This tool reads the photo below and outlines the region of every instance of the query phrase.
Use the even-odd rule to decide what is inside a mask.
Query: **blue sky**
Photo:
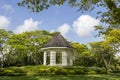
[[[91,12],[87,12],[81,13],[82,12],[77,12],[78,8],[72,8],[66,4],[65,4],[61,6],[53,6],[51,7],[47,10],[45,10],[39,13],[34,13],[27,9],[28,8],[23,7],[19,7],[17,4],[17,3],[22,0],[0,0],[0,28],[2,29],[11,30],[17,34],[27,31],[40,30],[46,30],[51,32],[56,31],[62,32],[61,33],[62,35],[69,40],[75,42],[83,43],[85,44],[90,42],[97,41],[101,40],[101,38],[95,37],[94,36],[98,33],[94,31],[94,26],[97,25],[101,25],[99,19],[95,19],[96,15],[96,12],[99,10],[103,10],[100,8],[95,10]]]

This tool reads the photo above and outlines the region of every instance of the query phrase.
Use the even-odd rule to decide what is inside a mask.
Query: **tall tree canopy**
[[[7,66],[11,66],[15,65],[18,66],[25,65],[29,65],[42,64],[43,60],[43,55],[40,49],[48,40],[52,38],[52,36],[56,33],[50,33],[46,31],[42,30],[27,32],[19,34],[11,34],[11,32],[9,31],[1,30],[0,28],[0,61],[1,67]]]
[[[98,63],[102,64],[102,62],[105,68],[107,73],[109,72],[110,65],[116,63],[112,61],[114,61],[114,58],[118,52],[119,56],[120,54],[120,29],[113,29],[115,30],[111,30],[107,33],[109,34],[104,35],[104,41],[90,43],[90,45],[92,53],[94,53],[97,58],[96,59]]]
[[[106,69],[106,73],[110,72],[109,71],[109,68],[113,59],[115,54],[114,49],[110,46],[108,46],[110,45],[105,42],[101,41],[100,42],[96,42],[90,43],[91,49],[93,51],[93,55],[94,53],[96,58],[97,63],[98,63],[102,65],[103,63],[103,67]]]
[[[72,45],[75,49],[76,50],[75,55],[75,60],[74,65],[87,66],[93,66],[95,63],[95,61],[92,54],[90,53],[88,48],[87,45],[82,44],[78,43],[72,43]]]
[[[115,29],[110,31],[109,31],[108,35],[105,36],[105,39],[108,44],[117,52],[120,52],[120,29]]]
[[[5,57],[4,56],[7,52],[8,51],[7,46],[8,48],[7,42],[12,35],[12,32],[10,31],[6,31],[2,29],[0,29],[0,57],[1,67],[5,66],[4,65],[4,61]]]

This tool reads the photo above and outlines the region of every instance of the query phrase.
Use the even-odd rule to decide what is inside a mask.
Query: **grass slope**
[[[120,74],[114,74],[108,75],[100,74],[102,75],[98,74],[100,75],[73,75],[65,76],[66,75],[59,76],[33,76],[35,77],[31,76],[0,76],[0,80],[120,80]]]

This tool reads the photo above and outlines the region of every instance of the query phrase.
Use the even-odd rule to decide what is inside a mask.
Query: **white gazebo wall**
[[[67,65],[67,55],[66,51],[62,51],[62,65],[65,66]]]
[[[73,60],[72,56],[74,55],[70,55],[69,61],[70,61],[69,65],[72,66],[73,64]]]
[[[71,67],[73,64],[73,56],[74,58],[73,51],[71,49],[63,48],[59,49],[61,48],[48,48],[50,49],[45,49],[44,52],[43,61],[43,65],[47,65],[47,59],[48,61],[47,57],[47,53],[49,55],[50,59],[49,65],[51,66],[55,66],[59,65],[64,66],[70,65]],[[56,55],[58,52],[62,54],[61,59],[62,63],[61,61],[61,64],[57,64],[56,61]]]
[[[50,66],[55,66],[56,64],[56,51],[50,51]]]

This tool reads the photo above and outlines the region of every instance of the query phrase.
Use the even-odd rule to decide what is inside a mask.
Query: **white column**
[[[64,51],[62,51],[62,65],[65,66],[67,65],[67,53]]]
[[[71,67],[73,64],[73,54],[70,53],[70,60],[69,58],[70,62]]]
[[[44,55],[43,64],[46,65],[46,61],[47,57],[46,54],[48,53],[44,52]]]
[[[50,64],[51,66],[55,66],[56,64],[56,52],[54,51],[50,51]]]
[[[73,60],[74,59],[70,58],[70,63],[71,67],[73,64]]]

